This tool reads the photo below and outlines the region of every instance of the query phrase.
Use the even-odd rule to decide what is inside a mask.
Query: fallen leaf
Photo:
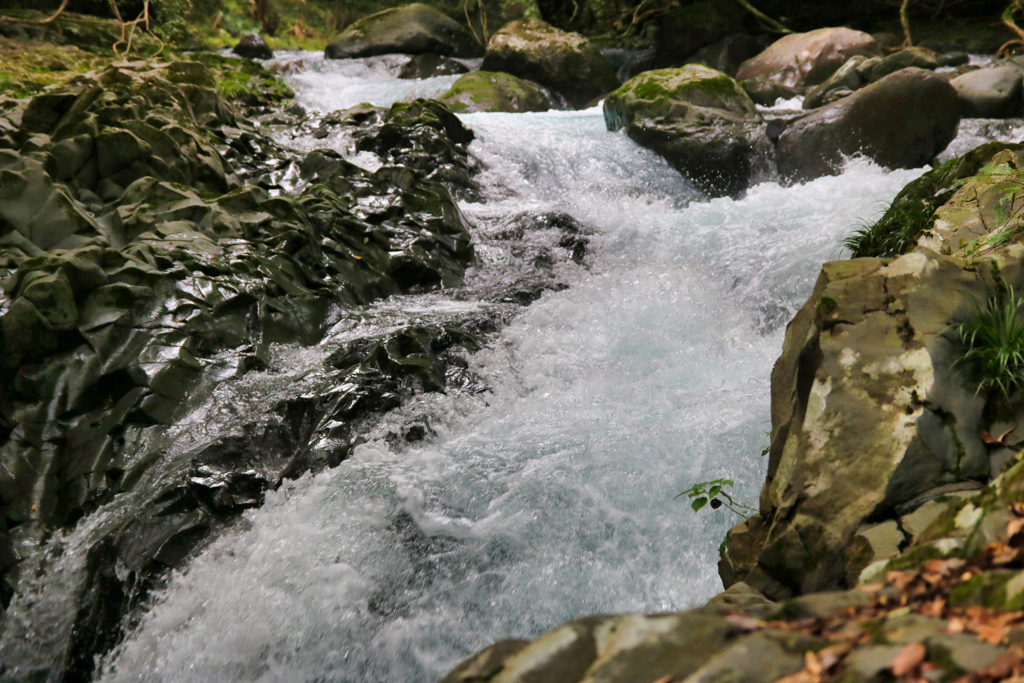
[[[1010,626],[996,624],[994,625],[984,625],[980,626],[976,629],[978,637],[982,640],[997,645],[1002,642],[1010,630]]]
[[[806,669],[814,675],[820,675],[824,668],[821,662],[817,656],[813,651],[807,651],[805,655]]]
[[[852,644],[848,643],[841,643],[826,648],[818,652],[817,656],[820,661],[823,671],[828,672],[852,649]]]
[[[1021,532],[1022,529],[1024,529],[1024,518],[1018,518],[1010,521],[1007,526],[1007,534],[1011,538]]]
[[[983,442],[987,444],[994,444],[999,443],[997,439],[992,436],[989,432],[981,429],[978,433]]]
[[[725,620],[732,625],[741,630],[749,631],[757,629],[765,623],[761,621],[748,616],[737,614],[732,614],[725,617]]]
[[[899,653],[893,662],[891,668],[893,675],[898,677],[906,674],[918,667],[924,660],[926,652],[924,645],[920,643],[910,643]]]
[[[1014,502],[1011,507],[1013,511],[1016,515],[1020,517],[1024,517],[1024,503],[1020,502]]]
[[[922,607],[921,612],[924,616],[935,618],[940,618],[945,607],[946,601],[944,597],[937,597],[935,600]]]
[[[956,634],[963,633],[966,627],[965,623],[962,619],[958,618],[954,618],[950,620],[946,630],[947,633],[952,634]]]

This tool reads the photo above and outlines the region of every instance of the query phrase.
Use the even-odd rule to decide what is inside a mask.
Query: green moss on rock
[[[463,75],[439,100],[443,102],[454,112],[462,113],[483,112],[504,112],[509,113],[546,111],[555,107],[551,99],[539,86],[511,75],[503,73],[481,71]]]
[[[605,103],[605,117],[609,130],[618,130],[638,120],[680,120],[694,116],[694,108],[711,110],[717,115],[740,119],[758,119],[759,115],[753,102],[737,83],[727,75],[702,65],[693,64],[679,68],[654,70],[641,73],[607,96]]]

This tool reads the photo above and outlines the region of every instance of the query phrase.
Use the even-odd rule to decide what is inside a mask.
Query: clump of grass
[[[921,236],[934,224],[934,212],[949,200],[965,179],[978,174],[989,160],[1001,150],[1021,147],[1015,144],[995,142],[982,145],[960,157],[949,161],[929,171],[903,188],[881,218],[875,223],[862,226],[844,240],[843,246],[851,252],[852,257],[879,257],[905,254],[915,247]]]
[[[955,362],[966,366],[979,378],[977,393],[997,393],[1007,400],[1013,394],[1024,389],[1024,314],[1021,310],[1024,300],[1015,293],[1010,286],[998,292],[983,304],[974,296],[970,296],[975,319],[954,325],[951,329],[961,343],[962,348]]]

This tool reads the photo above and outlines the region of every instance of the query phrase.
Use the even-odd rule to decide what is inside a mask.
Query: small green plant
[[[748,518],[757,512],[755,508],[736,501],[726,489],[734,487],[734,481],[726,479],[717,479],[710,481],[698,483],[674,497],[676,499],[686,496],[691,502],[692,509],[697,512],[709,504],[712,509],[718,509],[723,506],[744,519]]]
[[[1007,399],[1014,393],[1024,388],[1024,314],[1021,310],[1024,300],[1002,281],[997,268],[993,268],[993,274],[997,281],[996,291],[983,305],[974,295],[969,295],[975,319],[951,326],[951,330],[962,346],[955,363],[967,366],[980,379],[976,392],[997,392]]]

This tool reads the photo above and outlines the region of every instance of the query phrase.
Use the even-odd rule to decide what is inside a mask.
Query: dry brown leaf
[[[921,613],[925,616],[936,618],[940,618],[945,607],[946,601],[944,597],[937,597],[935,600],[925,605],[921,609]]]
[[[980,639],[990,643],[997,645],[1002,642],[1010,630],[1009,626],[997,624],[979,625],[976,629],[977,634]]]
[[[950,634],[956,634],[963,633],[966,627],[964,620],[959,618],[954,618],[950,620],[948,625],[945,631]]]
[[[943,578],[942,574],[936,573],[923,573],[922,577],[929,585],[934,586],[938,584]]]
[[[805,654],[805,665],[806,670],[817,676],[821,674],[824,668],[818,656],[812,651],[807,651]]]
[[[675,679],[672,675],[667,675],[653,682],[654,683],[674,683]]]
[[[830,671],[853,647],[851,643],[842,643],[830,646],[818,652],[818,657],[825,672]]]
[[[984,676],[988,676],[999,679],[1005,679],[1013,675],[1014,671],[1020,667],[1022,663],[1021,651],[1013,650],[1000,654],[989,668],[979,673]]]
[[[1013,512],[1020,517],[1024,517],[1024,502],[1014,502],[1011,507]]]
[[[1011,538],[1021,532],[1022,529],[1024,529],[1024,518],[1017,518],[1012,520],[1008,523],[1007,530],[1007,534]]]
[[[979,430],[978,434],[984,443],[989,444],[994,444],[999,443],[997,439],[992,436],[988,431],[983,430]]]
[[[735,627],[741,630],[748,631],[754,630],[764,625],[764,622],[748,616],[737,614],[732,614],[725,617],[726,621]]]
[[[891,668],[893,674],[898,677],[908,674],[919,666],[924,660],[926,653],[925,647],[920,643],[909,643],[897,656],[893,662]]]

